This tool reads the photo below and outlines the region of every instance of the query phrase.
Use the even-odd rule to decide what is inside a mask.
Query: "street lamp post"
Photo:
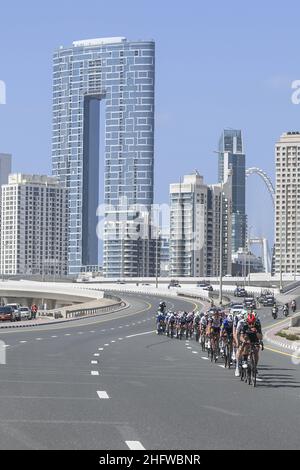
[[[251,248],[250,237],[252,226],[249,226],[248,241],[248,247],[247,245],[248,251],[247,249],[248,253],[248,286],[250,286],[250,282],[251,268]]]
[[[160,236],[160,230],[158,229],[156,240],[156,288],[158,288],[158,243]]]
[[[220,306],[222,303],[223,277],[223,182],[221,183],[220,202],[220,230],[219,239],[220,237],[219,246],[219,250],[220,248],[219,255],[219,269],[220,267],[219,274],[220,277],[219,282],[219,302]]]

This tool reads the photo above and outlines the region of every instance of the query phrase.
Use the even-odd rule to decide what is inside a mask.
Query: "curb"
[[[297,346],[292,342],[288,340],[280,340],[274,339],[275,334],[283,329],[284,329],[284,327],[288,325],[291,317],[287,320],[286,324],[285,322],[279,325],[275,326],[266,332],[264,336],[267,341],[272,344],[290,350],[297,352],[300,352],[300,346]]]

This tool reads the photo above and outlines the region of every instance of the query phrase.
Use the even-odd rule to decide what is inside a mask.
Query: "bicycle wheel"
[[[224,362],[225,368],[229,367],[229,363],[228,350],[228,344],[226,344],[224,348]]]
[[[256,382],[257,374],[256,363],[255,358],[253,352],[251,355],[251,379],[253,387],[256,387]]]

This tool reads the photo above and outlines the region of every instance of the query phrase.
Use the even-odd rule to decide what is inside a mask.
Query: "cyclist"
[[[160,332],[164,333],[165,332],[166,324],[166,317],[164,313],[160,311],[158,311],[156,319],[157,330],[157,334],[161,333]]]
[[[162,300],[159,304],[159,309],[163,314],[164,312],[166,307],[166,303],[163,301]]]
[[[214,309],[209,312],[210,315],[208,319],[206,335],[211,339],[212,348],[218,350],[218,346],[219,342],[221,325],[222,321],[221,316],[218,310]],[[218,357],[216,354],[216,359],[218,359]]]
[[[240,335],[243,327],[246,321],[247,315],[247,313],[244,313],[237,315],[234,324],[233,330],[234,342],[236,350],[235,355],[236,361],[236,365],[235,376],[238,377],[240,376],[239,364],[240,356],[240,350],[239,352],[240,344]]]
[[[259,347],[263,337],[262,332],[261,325],[259,320],[251,311],[248,315],[246,320],[241,328],[240,337],[241,347],[240,345],[239,356],[241,358],[248,356],[248,348],[250,344],[254,344],[256,346],[255,351],[255,356],[256,368],[259,361]]]
[[[229,313],[222,323],[220,333],[221,343],[222,341],[223,346],[221,349],[222,356],[224,353],[224,347],[227,341],[232,344],[233,334],[233,315]],[[230,358],[231,362],[232,358]]]

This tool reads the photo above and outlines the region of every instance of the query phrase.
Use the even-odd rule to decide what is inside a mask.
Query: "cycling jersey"
[[[260,323],[256,322],[253,326],[248,325],[248,323],[245,323],[243,327],[241,332],[243,335],[247,335],[251,343],[258,343],[259,341],[257,334],[261,334],[261,327]]]

